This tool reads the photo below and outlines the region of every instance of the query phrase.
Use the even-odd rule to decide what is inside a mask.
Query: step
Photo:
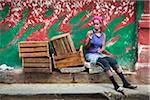
[[[150,85],[138,85],[137,84],[138,88],[134,90],[126,89],[124,87],[124,91],[125,95],[123,95],[120,93],[116,92],[113,88],[112,84],[100,84],[94,83],[96,84],[0,84],[1,88],[0,89],[0,96],[1,100],[125,100],[149,100],[149,97],[150,91],[148,91],[148,88],[150,88]]]

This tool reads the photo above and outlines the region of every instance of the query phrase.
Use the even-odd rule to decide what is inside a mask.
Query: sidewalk
[[[19,97],[21,94],[21,98],[19,99],[9,99],[12,100],[27,100],[26,97],[29,96],[31,97],[34,99],[28,99],[30,100],[34,100],[35,98],[32,97],[33,96],[39,97],[39,96],[46,95],[42,98],[44,99],[36,98],[36,99],[37,100],[71,100],[69,99],[68,99],[67,95],[70,96],[68,95],[76,96],[74,100],[85,100],[85,98],[83,97],[89,98],[89,100],[101,100],[102,98],[105,100],[124,100],[123,97],[126,100],[149,100],[150,90],[150,85],[138,85],[138,87],[136,90],[126,89],[124,87],[124,91],[126,95],[126,96],[123,95],[119,93],[114,90],[112,84],[93,83],[71,83],[69,84],[0,84],[0,95],[1,99],[0,100],[7,100],[8,97],[13,98],[12,96]],[[52,97],[53,94],[53,99],[45,99],[43,98],[47,95],[48,95]],[[90,98],[90,96],[93,98],[94,94],[96,97],[95,99],[91,99]],[[65,96],[62,95],[66,95],[66,99],[61,98]],[[26,99],[23,99],[24,98]]]

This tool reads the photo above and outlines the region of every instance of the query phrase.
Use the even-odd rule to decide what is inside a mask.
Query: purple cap
[[[94,21],[95,20],[100,20],[98,21],[102,22],[102,17],[99,16],[95,16],[91,19]]]

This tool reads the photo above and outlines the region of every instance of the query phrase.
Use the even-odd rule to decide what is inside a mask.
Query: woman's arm
[[[90,41],[92,38],[92,34],[93,32],[92,31],[88,31],[86,36],[85,43],[86,48],[88,46]]]

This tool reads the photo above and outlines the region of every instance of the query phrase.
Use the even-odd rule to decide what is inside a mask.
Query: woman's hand
[[[88,31],[87,36],[89,39],[92,39],[92,34],[93,32],[92,31]]]
[[[101,53],[105,50],[102,48],[98,48],[98,51],[96,52]]]
[[[88,31],[86,36],[85,43],[86,46],[89,46],[89,43],[92,38],[92,31]]]

